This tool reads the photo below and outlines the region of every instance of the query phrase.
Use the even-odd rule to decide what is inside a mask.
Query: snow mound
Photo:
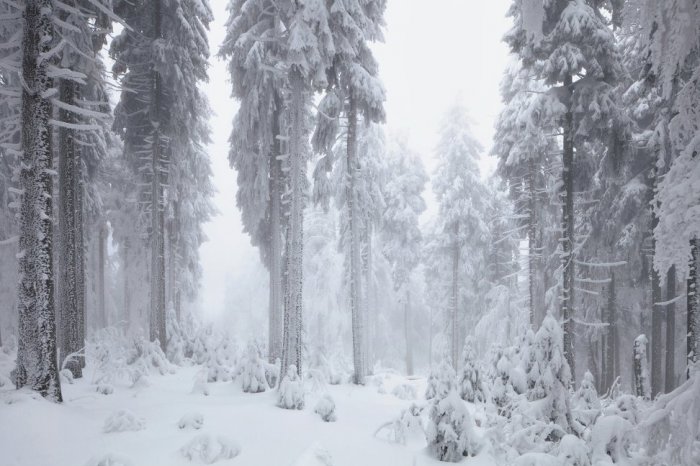
[[[108,455],[93,458],[88,461],[85,466],[133,466],[133,463],[128,459],[122,456],[113,454],[106,454]]]
[[[324,448],[318,444],[314,444],[304,452],[291,466],[333,466],[332,458],[329,452]]]
[[[250,343],[247,350],[247,356],[242,364],[240,376],[241,384],[243,391],[247,393],[258,393],[266,391],[268,389],[265,366],[262,359],[261,351],[258,345]]]
[[[214,436],[206,434],[201,434],[180,449],[181,454],[190,461],[195,462],[200,462],[206,464],[212,464],[216,462],[233,458],[239,455],[241,450],[239,445],[233,441],[220,436]]]
[[[573,435],[568,434],[562,438],[558,446],[558,458],[560,459],[562,466],[590,466],[589,453],[589,448],[583,440]]]
[[[545,453],[531,452],[523,454],[519,457],[513,462],[513,466],[561,466],[560,460],[553,456]]]
[[[64,369],[60,371],[60,376],[62,384],[63,383],[73,384],[74,382],[74,378],[72,372],[68,369]]]
[[[207,384],[208,380],[208,371],[205,369],[201,369],[203,370],[198,371],[194,378],[194,382],[193,387],[191,393],[194,394],[209,396],[209,389]]]
[[[96,392],[103,395],[109,395],[114,393],[114,388],[111,384],[101,383],[102,384],[98,384],[96,388]]]
[[[303,381],[298,377],[296,366],[294,365],[290,365],[286,375],[282,380],[278,392],[278,401],[277,405],[285,409],[304,409],[304,392]]]
[[[392,391],[392,395],[402,400],[415,400],[417,397],[417,393],[416,388],[412,385],[403,383],[396,386]]]
[[[324,394],[318,401],[315,407],[315,412],[321,417],[324,422],[335,422],[337,418],[335,411],[335,402],[329,394]]]
[[[178,429],[193,429],[198,430],[203,427],[204,418],[201,413],[190,413],[185,415],[179,420],[178,425]]]
[[[103,432],[108,433],[130,431],[139,431],[145,429],[145,420],[136,416],[133,412],[126,410],[119,410],[111,415],[107,418],[103,427]]]

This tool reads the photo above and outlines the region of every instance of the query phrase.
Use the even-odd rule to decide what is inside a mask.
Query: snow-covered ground
[[[428,465],[443,464],[429,458],[425,450],[425,440],[418,432],[409,438],[406,445],[391,443],[374,435],[378,427],[396,417],[412,401],[402,400],[391,394],[394,386],[402,382],[414,385],[420,397],[425,387],[425,380],[407,380],[395,375],[387,376],[380,389],[375,383],[364,387],[349,385],[329,386],[328,390],[336,404],[337,422],[324,422],[313,410],[319,395],[309,395],[303,411],[285,410],[275,406],[275,393],[271,391],[257,394],[244,394],[237,382],[209,383],[209,396],[192,393],[198,367],[177,368],[174,374],[150,376],[148,386],[136,388],[116,386],[113,394],[105,395],[96,392],[90,381],[90,366],[84,378],[72,384],[63,384],[64,404],[53,404],[30,392],[14,390],[8,382],[0,390],[0,463],[4,466],[144,466],[205,464],[216,457],[218,448],[241,451],[237,456],[215,462],[222,465],[273,466],[345,466]],[[207,438],[211,440],[209,452],[194,449],[194,459],[187,459],[185,445]],[[486,457],[463,460],[464,465],[481,466],[492,464]],[[1,354],[0,365],[3,374],[11,364],[10,355]],[[197,413],[204,418],[200,429],[195,428]],[[178,425],[183,418],[187,426],[181,430]],[[106,432],[107,427],[123,431]]]

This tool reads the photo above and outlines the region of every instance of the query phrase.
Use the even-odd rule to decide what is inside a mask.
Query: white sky
[[[460,99],[468,107],[475,122],[474,133],[487,152],[490,148],[494,121],[500,109],[499,83],[508,60],[506,46],[500,41],[510,24],[505,16],[510,0],[389,0],[386,15],[385,43],[376,46],[375,51],[380,67],[380,75],[387,91],[387,129],[390,134],[399,132],[408,136],[411,146],[422,155],[426,168],[432,173],[434,153],[441,116],[455,99]],[[227,290],[231,292],[251,275],[260,276],[249,272],[261,267],[258,254],[242,230],[240,215],[235,204],[236,174],[228,165],[228,138],[237,103],[231,98],[225,63],[214,57],[210,69],[210,82],[206,88],[215,114],[212,120],[213,141],[209,151],[214,175],[214,183],[218,190],[214,202],[220,214],[204,227],[209,241],[202,246],[203,286],[200,295],[204,317],[223,315]],[[215,21],[211,26],[210,43],[213,55],[217,52],[224,36],[224,23],[227,17],[226,0],[211,0]],[[491,157],[483,157],[482,170],[489,173],[495,164]],[[262,289],[267,283],[260,283]]]

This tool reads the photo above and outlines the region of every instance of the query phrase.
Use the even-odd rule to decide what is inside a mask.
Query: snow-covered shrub
[[[414,403],[408,408],[403,410],[397,418],[380,426],[375,432],[375,437],[381,433],[386,431],[386,439],[391,442],[405,444],[408,436],[409,432],[418,430],[422,431],[420,423],[420,418],[423,412],[424,408]]]
[[[200,434],[180,449],[181,454],[190,461],[199,462],[206,464],[212,464],[216,462],[230,459],[239,455],[241,450],[239,445],[235,442],[220,436],[215,436],[204,434]]]
[[[578,424],[584,428],[592,426],[595,421],[601,412],[601,404],[595,386],[595,382],[593,376],[590,371],[586,371],[582,380],[579,388],[575,393],[572,399],[572,414],[573,418]]]
[[[631,466],[631,458],[629,453],[633,430],[632,424],[628,421],[618,416],[600,416],[592,428],[590,444],[591,450],[591,458],[594,465],[620,464],[624,465],[627,464]]]
[[[72,372],[68,369],[64,369],[60,371],[60,376],[62,384],[63,383],[73,384],[74,382],[74,378]]]
[[[133,466],[133,462],[127,458],[119,455],[111,454],[101,456],[92,458],[87,462],[85,466]]]
[[[101,383],[96,386],[96,392],[103,395],[110,395],[114,393],[114,388],[111,384]]]
[[[198,430],[202,428],[204,421],[204,416],[200,413],[188,413],[181,417],[181,418],[178,422],[178,429],[193,429]]]
[[[287,373],[281,382],[278,391],[278,406],[287,409],[304,409],[304,392],[303,381],[298,377],[296,366],[294,365],[289,365]]]
[[[104,421],[103,432],[107,433],[129,431],[138,431],[145,428],[145,420],[136,416],[132,411],[122,409],[113,413]]]
[[[417,396],[417,392],[416,389],[413,385],[405,383],[397,384],[392,391],[392,395],[402,400],[415,400]]]
[[[456,386],[456,373],[446,357],[445,357],[436,368],[430,373],[426,390],[425,397],[428,401],[435,398],[442,399]]]
[[[458,385],[462,399],[470,402],[481,401],[485,401],[485,398],[480,373],[476,363],[476,355],[472,346],[471,341],[467,339],[464,346],[462,354],[462,368],[459,375]]]
[[[426,430],[426,437],[429,450],[433,456],[441,461],[458,462],[465,456],[470,456],[478,453],[478,443],[475,436],[472,420],[464,402],[453,388],[443,399],[434,399],[429,409],[429,420]]]
[[[589,455],[589,449],[585,441],[573,435],[568,434],[561,439],[556,449],[561,466],[591,466]]]
[[[193,387],[191,392],[192,394],[203,395],[207,396],[210,394],[208,386],[208,377],[207,379],[208,372],[206,368],[202,368],[195,374],[194,379]]]
[[[335,402],[329,394],[324,394],[318,401],[313,411],[320,416],[324,422],[335,422],[337,418],[335,410]]]
[[[246,357],[243,360],[239,376],[240,378],[242,390],[247,393],[257,393],[264,392],[268,388],[266,376],[265,366],[263,362],[260,347],[256,344],[252,342],[248,345]]]
[[[621,417],[635,426],[639,421],[641,415],[639,403],[643,400],[632,395],[626,394],[620,394],[613,402],[604,409],[604,415],[612,415]]]
[[[509,416],[510,406],[517,395],[525,393],[528,387],[528,377],[523,368],[520,359],[523,353],[517,348],[513,347],[509,347],[504,349],[498,348],[493,355],[494,361],[490,370],[489,378],[491,379],[489,396],[502,415]]]

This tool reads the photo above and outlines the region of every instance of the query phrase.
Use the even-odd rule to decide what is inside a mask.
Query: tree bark
[[[608,300],[606,317],[607,329],[604,341],[604,345],[605,357],[604,356],[605,367],[604,374],[605,388],[608,389],[612,386],[616,376],[615,356],[616,350],[615,351],[617,327],[616,324],[617,320],[616,303],[615,276],[614,271],[611,275],[611,279],[608,291]]]
[[[151,299],[150,326],[150,340],[159,342],[161,349],[166,350],[165,303],[164,218],[164,197],[163,182],[161,176],[164,170],[162,162],[163,156],[161,144],[161,131],[162,117],[161,112],[162,88],[161,77],[158,71],[154,68],[151,73],[152,98],[151,121],[153,130],[151,161],[152,178],[151,195]],[[161,0],[153,0],[154,16],[154,40],[162,39],[161,24]]]
[[[355,384],[363,384],[366,375],[364,349],[364,325],[362,313],[362,265],[360,235],[360,217],[357,190],[359,167],[357,157],[357,105],[355,97],[351,94],[349,100],[347,139],[347,188],[346,197],[350,236],[350,304],[352,320],[352,332],[354,375],[353,379]]]
[[[635,339],[633,353],[633,374],[636,396],[648,399],[649,397],[649,389],[646,371],[646,368],[648,364],[646,348],[648,343],[648,341],[645,335],[641,335]]]
[[[459,223],[456,222],[454,226],[454,233],[452,275],[451,306],[451,328],[452,332],[451,337],[451,356],[453,367],[456,369],[459,363],[459,321],[458,316],[459,312],[459,270],[460,256],[459,233]]]
[[[561,242],[562,250],[561,262],[562,266],[562,280],[561,315],[563,320],[564,342],[564,353],[571,370],[572,384],[575,383],[575,356],[574,352],[575,344],[573,329],[574,310],[575,246],[574,227],[575,223],[574,210],[573,176],[574,144],[573,110],[568,107],[565,117],[563,129],[563,158],[561,195],[563,199],[562,222],[562,231],[564,235]],[[564,86],[569,90],[572,85],[572,76],[567,76],[564,81]]]
[[[666,279],[667,283],[666,296],[666,301],[671,303],[666,305],[666,350],[665,359],[665,392],[670,393],[675,387],[675,313],[676,315],[675,303],[670,302],[675,298],[676,292],[676,276],[675,265],[668,270]]]
[[[296,366],[298,375],[302,376],[301,355],[302,348],[303,308],[302,296],[303,288],[303,216],[306,178],[306,161],[304,151],[305,97],[303,76],[298,68],[293,68],[290,72],[290,130],[289,147],[291,196],[289,222],[287,230],[286,275],[284,313],[284,325],[283,352],[281,372],[281,378],[285,375],[290,364]]]
[[[536,214],[537,208],[535,182],[535,171],[534,162],[531,158],[528,162],[528,193],[529,197],[528,232],[528,274],[529,296],[529,311],[530,325],[533,330],[537,329],[539,319],[537,315],[538,312],[536,308],[535,298],[537,291],[537,279],[538,263],[536,246],[537,226]]]
[[[282,102],[280,96],[275,94],[275,108],[272,120],[273,143],[270,161],[270,249],[269,271],[270,277],[269,302],[269,361],[273,363],[282,356],[282,340],[284,313],[282,282],[282,233],[281,222],[282,170],[280,157],[282,152],[281,147],[281,126],[280,122],[282,109]]]
[[[413,347],[410,333],[411,323],[411,296],[410,291],[407,287],[406,291],[404,307],[405,308],[404,313],[405,340],[406,348],[406,374],[409,376],[413,375],[414,371],[414,366]]]
[[[698,352],[700,349],[700,298],[698,295],[698,265],[700,242],[697,238],[693,238],[690,242],[691,257],[687,281],[687,368],[686,372],[688,379],[691,374],[691,368],[698,362]]]
[[[660,277],[655,267],[651,266],[651,271],[651,335],[651,399],[664,390],[663,375],[663,358],[664,354],[663,343],[663,307],[659,305],[662,301],[662,295]],[[652,235],[657,226],[659,220],[655,209],[653,208],[651,214],[651,229]],[[657,192],[658,178],[658,174],[655,169],[654,176],[654,192]],[[652,236],[652,250],[654,257],[656,253],[655,240]]]
[[[107,231],[107,227],[105,223],[101,223],[99,227],[98,238],[98,245],[97,258],[98,264],[97,273],[98,311],[100,323],[103,328],[105,328],[109,326],[108,318],[106,308],[106,265]]]
[[[21,146],[23,155],[20,179],[22,191],[19,247],[18,328],[19,337],[15,383],[18,388],[25,386],[37,391],[47,398],[60,402],[62,398],[57,359],[55,310],[54,299],[52,200],[53,191],[52,168],[52,147],[50,123],[52,112],[49,91],[54,85],[48,74],[49,60],[47,56],[53,43],[54,31],[52,20],[54,3],[50,0],[27,0],[25,4],[22,50],[22,73],[23,77],[21,122],[22,126]]]

